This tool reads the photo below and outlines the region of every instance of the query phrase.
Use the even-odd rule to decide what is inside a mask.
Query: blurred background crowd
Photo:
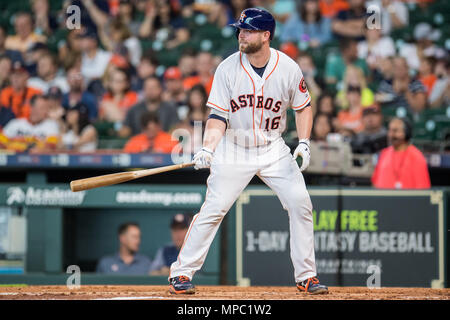
[[[275,15],[277,23],[275,37],[271,45],[292,57],[302,68],[311,97],[315,116],[312,140],[321,142],[348,141],[354,153],[376,153],[387,146],[387,124],[392,117],[407,117],[412,125],[412,137],[420,149],[448,150],[450,135],[449,51],[450,47],[450,1],[444,0],[179,0],[83,0],[63,1],[41,0],[0,2],[0,148],[12,152],[98,152],[102,150],[130,152],[170,152],[176,143],[170,135],[173,130],[181,128],[193,133],[195,120],[205,122],[209,113],[205,104],[210,90],[215,69],[222,60],[238,49],[234,31],[228,24],[236,20],[246,7],[263,7]],[[289,112],[286,140],[293,141],[296,137],[293,112]],[[75,23],[71,4],[81,9],[80,28],[71,29],[68,24]],[[186,152],[193,152],[192,145],[184,146]]]

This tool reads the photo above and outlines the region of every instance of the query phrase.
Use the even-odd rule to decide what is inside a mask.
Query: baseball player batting
[[[195,287],[191,282],[194,275],[202,266],[215,235],[224,216],[253,177],[257,175],[276,193],[284,208],[288,211],[290,228],[290,252],[294,270],[294,279],[298,290],[311,294],[328,293],[328,288],[320,283],[316,276],[312,211],[312,204],[301,172],[308,166],[310,159],[310,150],[309,139],[312,126],[312,111],[310,105],[311,97],[308,92],[302,72],[297,63],[283,53],[270,47],[270,42],[274,36],[275,20],[269,12],[255,8],[248,8],[242,12],[238,21],[234,25],[239,44],[239,51],[231,55],[220,64],[215,73],[212,87],[207,104],[211,111],[205,130],[202,149],[194,155],[193,161],[195,169],[210,168],[210,174],[207,180],[207,193],[200,211],[193,219],[177,259],[171,266],[169,278],[169,292],[176,294],[191,294],[195,292]],[[295,119],[299,143],[293,155],[281,136],[286,127],[286,112],[289,107],[295,110]],[[300,169],[295,159],[300,155],[302,159],[302,164]]]

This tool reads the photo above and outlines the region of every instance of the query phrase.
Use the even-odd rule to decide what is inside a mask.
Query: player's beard
[[[258,41],[260,42],[241,44],[240,42],[239,45],[239,50],[244,53],[247,54],[252,54],[257,52],[261,49],[263,45],[262,41]]]

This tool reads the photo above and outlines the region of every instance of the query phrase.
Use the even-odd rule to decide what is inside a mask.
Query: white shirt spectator
[[[384,58],[396,55],[395,45],[391,37],[384,37],[380,39],[376,43],[369,48],[368,42],[364,40],[358,43],[357,48],[358,46],[358,57],[362,59],[372,59],[373,57],[378,58]]]
[[[78,137],[73,130],[69,130],[68,132],[64,133],[62,137],[62,141],[66,149],[71,150],[75,144],[79,141],[81,135],[87,130],[91,129],[92,125],[87,125]],[[93,152],[97,150],[97,140],[91,142],[85,143],[79,147],[77,151],[82,152]]]
[[[58,123],[56,121],[49,119],[44,120],[39,123],[34,125],[30,123],[27,119],[23,118],[19,118],[10,120],[4,128],[3,132],[7,137],[12,138],[20,137],[25,136],[31,136],[36,137],[42,139],[52,136],[59,136],[60,134]]]
[[[70,88],[65,77],[60,76],[56,76],[55,78],[50,81],[46,81],[38,77],[33,77],[28,80],[27,85],[34,88],[38,89],[45,93],[48,92],[49,88],[54,87],[58,87],[61,91],[64,94],[68,93],[70,89]]]
[[[88,55],[84,53],[82,56],[81,67],[81,73],[88,83],[89,82],[94,79],[102,77],[111,58],[112,54],[109,52],[99,49],[98,49],[95,56],[92,58],[88,57]]]
[[[124,46],[127,48],[131,64],[135,67],[138,65],[142,56],[142,48],[139,40],[135,37],[130,37],[124,41]]]
[[[370,8],[372,6],[376,6],[381,9],[375,12],[381,12],[381,26],[383,35],[389,35],[393,29],[393,24],[391,16],[391,12],[395,13],[395,16],[402,22],[403,26],[407,26],[409,22],[409,14],[408,9],[406,5],[400,1],[396,0],[390,0],[388,5],[385,7],[383,7],[382,0],[372,0],[366,2],[366,8]]]

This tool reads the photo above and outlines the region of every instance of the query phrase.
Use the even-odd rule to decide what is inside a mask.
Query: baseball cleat
[[[320,284],[319,280],[315,277],[312,277],[296,284],[299,291],[314,295],[317,294],[324,294],[328,293],[328,288],[324,285]]]
[[[170,278],[169,281],[170,283],[169,288],[169,292],[172,294],[194,294],[195,292],[195,287],[191,282],[189,278],[185,276],[177,276],[179,277]]]

